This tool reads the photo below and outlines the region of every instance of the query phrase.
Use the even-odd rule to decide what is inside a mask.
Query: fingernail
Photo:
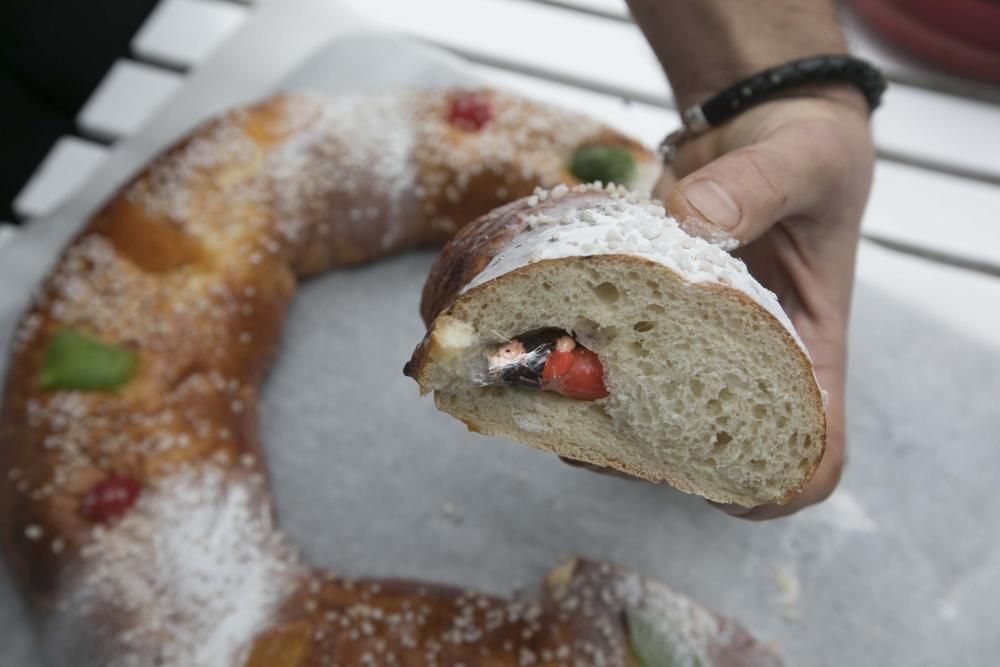
[[[719,227],[726,229],[733,229],[739,224],[741,213],[736,203],[728,193],[716,181],[708,179],[702,179],[685,186],[683,191],[688,203],[700,212],[706,219]]]

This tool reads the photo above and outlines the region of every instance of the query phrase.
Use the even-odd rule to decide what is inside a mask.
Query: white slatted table
[[[852,44],[863,54],[880,62],[895,81],[874,121],[880,156],[878,181],[864,226],[866,237],[895,248],[1000,273],[1000,244],[995,243],[1000,223],[1000,101],[1000,90],[921,72],[919,68],[882,48],[847,15]],[[619,0],[429,0],[419,3],[389,0],[373,5],[362,0],[345,0],[358,11],[399,30],[460,53],[479,64],[484,76],[498,85],[598,115],[651,143],[676,123],[671,96],[656,61]],[[107,143],[135,133],[184,80],[179,70],[194,68],[244,21],[252,6],[217,0],[163,0],[134,38],[133,53],[144,62],[126,60],[117,62],[77,118],[83,136]],[[67,150],[62,141],[19,196],[16,212],[29,219],[53,208],[89,173],[79,167],[81,150]],[[88,165],[100,150],[99,145],[85,151]],[[920,198],[897,196],[905,190],[922,193]],[[947,212],[950,223],[944,226],[936,221]],[[928,131],[928,119],[935,119],[933,131]],[[634,103],[624,108],[621,98]],[[973,96],[951,94],[971,91]]]
[[[59,139],[39,166],[35,174],[18,195],[13,204],[14,213],[29,218],[43,216],[50,212],[61,202],[85,182],[90,175],[103,161],[107,153],[107,148],[94,142],[71,136],[66,136]]]

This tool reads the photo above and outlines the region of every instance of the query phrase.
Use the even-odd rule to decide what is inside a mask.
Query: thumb
[[[714,241],[734,239],[741,245],[751,242],[763,234],[775,223],[790,216],[808,213],[831,191],[832,164],[838,156],[814,137],[779,134],[762,141],[725,154],[686,176],[668,191],[666,201],[669,212],[690,232]]]

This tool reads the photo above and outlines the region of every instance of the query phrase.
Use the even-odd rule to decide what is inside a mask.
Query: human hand
[[[656,195],[665,201],[669,212],[690,233],[718,242],[739,244],[733,254],[744,260],[753,276],[777,295],[809,351],[821,386],[827,393],[827,445],[821,464],[807,485],[790,502],[749,508],[712,503],[732,515],[756,521],[784,516],[825,499],[837,487],[845,458],[844,403],[847,322],[849,312],[860,220],[868,196],[875,159],[864,98],[850,90],[831,89],[820,96],[785,98],[750,109],[723,126],[684,145],[657,187]],[[629,476],[565,458],[564,462],[608,475]]]
[[[828,88],[809,96],[782,98],[745,111],[730,122],[684,145],[656,191],[671,213],[689,232],[715,241],[729,236],[740,245],[733,254],[743,259],[754,276],[777,295],[809,351],[821,386],[827,393],[827,445],[821,464],[808,484],[787,504],[748,508],[718,505],[725,512],[748,519],[768,519],[790,514],[828,497],[838,484],[845,459],[844,399],[847,326],[860,221],[870,188],[875,159],[865,102],[858,93],[844,88]]]

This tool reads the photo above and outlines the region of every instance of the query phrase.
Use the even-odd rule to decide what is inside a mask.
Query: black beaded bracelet
[[[701,104],[686,109],[681,113],[683,126],[670,134],[660,143],[659,150],[666,164],[672,161],[683,143],[727,121],[745,109],[765,101],[775,94],[802,84],[839,82],[851,84],[857,87],[865,98],[870,111],[875,111],[888,84],[881,71],[866,61],[846,55],[819,55],[796,60],[765,70],[730,86]]]

